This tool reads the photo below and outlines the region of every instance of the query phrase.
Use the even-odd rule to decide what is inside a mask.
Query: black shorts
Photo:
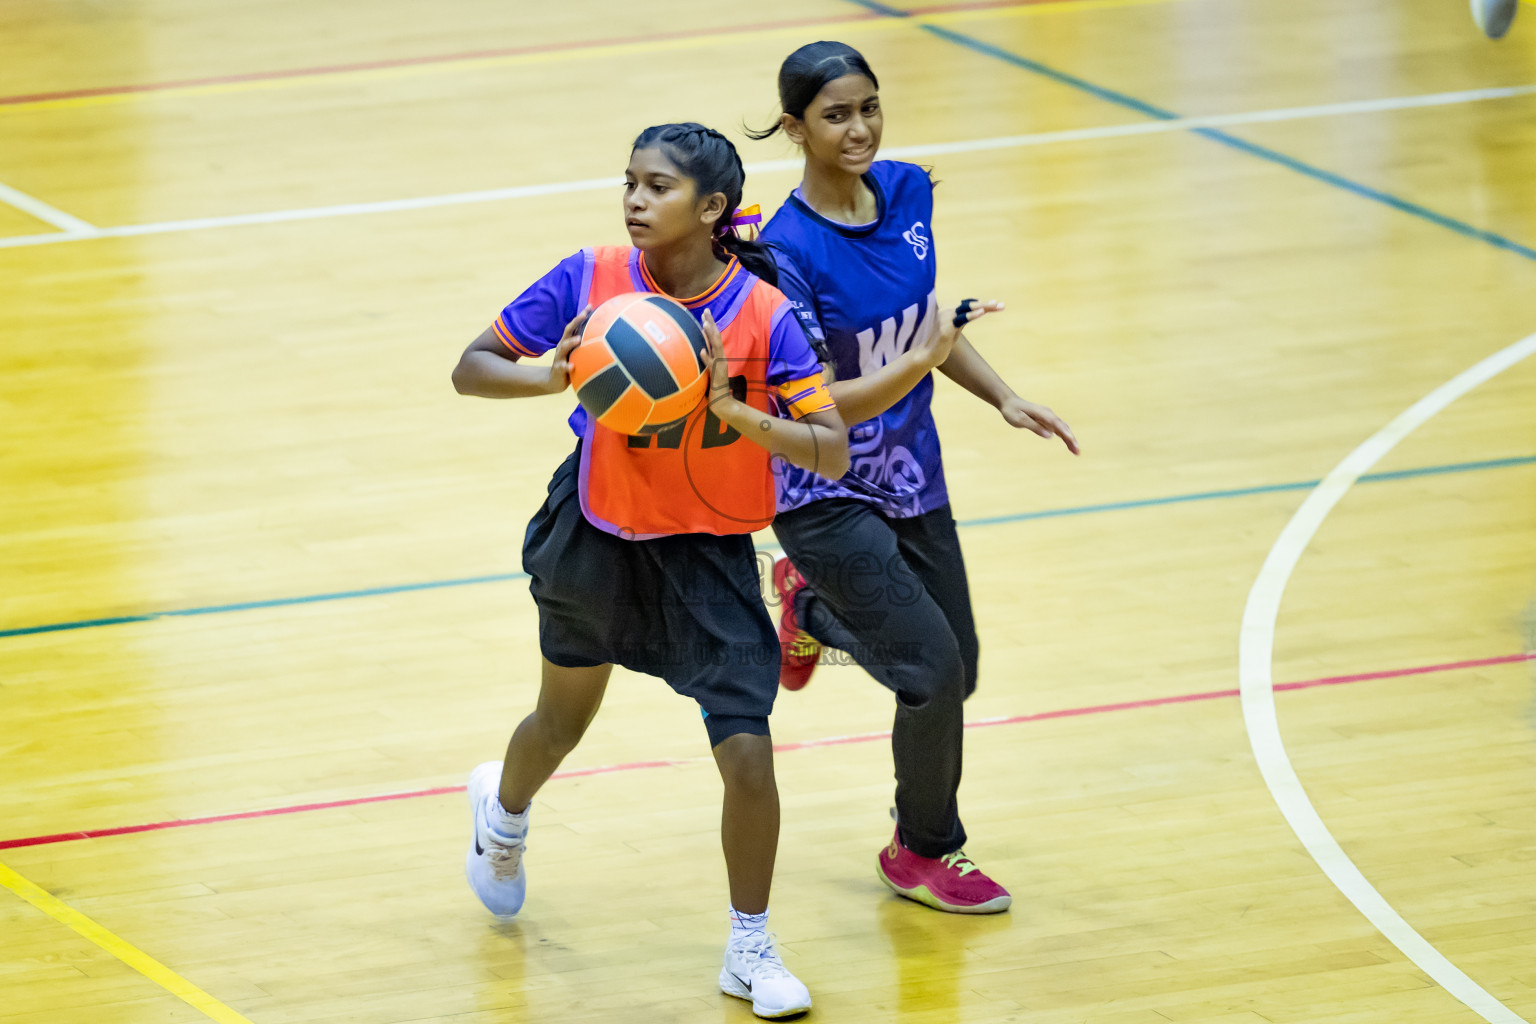
[[[530,521],[524,538],[523,563],[539,613],[540,650],[545,658],[561,667],[587,667],[610,663],[664,679],[676,692],[698,701],[707,716],[760,717],[770,714],[777,691],[780,653],[775,630],[763,603],[752,541],[747,535],[686,534],[645,540],[626,540],[598,529],[584,518],[577,495],[580,446],[551,477],[546,501]]]

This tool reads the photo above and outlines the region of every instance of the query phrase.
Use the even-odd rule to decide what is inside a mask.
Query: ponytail
[[[781,110],[797,120],[803,119],[806,109],[827,84],[845,76],[855,74],[865,76],[878,89],[878,80],[863,55],[847,44],[833,41],[818,41],[800,47],[784,59],[778,75],[778,88]],[[767,139],[781,129],[782,121],[776,121],[764,130],[745,130],[748,137],[757,140]]]

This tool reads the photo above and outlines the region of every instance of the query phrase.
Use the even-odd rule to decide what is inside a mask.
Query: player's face
[[[710,203],[711,196],[700,201],[695,181],[686,175],[657,147],[634,150],[625,173],[623,207],[626,227],[633,245],[643,250],[655,249],[686,241],[697,234],[707,238],[709,230],[720,212],[721,202]]]
[[[883,117],[876,85],[865,76],[852,73],[828,83],[807,107],[798,125],[804,140],[799,139],[810,159],[848,174],[861,175],[868,170],[879,148],[883,126]]]

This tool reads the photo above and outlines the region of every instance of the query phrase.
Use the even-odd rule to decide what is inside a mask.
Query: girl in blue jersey
[[[937,431],[930,409],[934,368],[998,410],[1008,425],[1059,438],[1076,454],[1072,431],[1052,411],[1017,396],[960,333],[965,324],[1002,309],[1002,303],[970,301],[941,309],[936,298],[931,179],[915,164],[876,160],[883,124],[876,76],[860,53],[845,44],[825,41],[803,46],[784,60],[778,80],[783,117],[758,139],[781,131],[804,151],[804,179],[761,233],[779,264],[779,286],[796,306],[802,325],[836,375],[831,391],[849,428],[852,469],[837,481],[794,466],[780,466],[776,534],[788,557],[775,565],[774,583],[781,599],[782,686],[795,690],[806,684],[824,644],[847,652],[898,697],[892,741],[896,776],[897,833],[878,857],[878,876],[894,891],[943,911],[994,913],[1008,908],[1012,897],[962,853],[966,836],[956,806],[962,759],[962,702],[975,689],[979,649],[961,552],[949,506]]]
[[[458,392],[491,399],[562,393],[569,386],[570,358],[589,310],[614,295],[648,291],[674,295],[703,326],[712,374],[707,403],[674,428],[643,437],[618,436],[577,409],[570,422],[581,441],[550,482],[547,499],[527,527],[522,557],[538,611],[542,680],[536,708],[515,730],[503,759],[476,767],[467,786],[475,823],[465,869],[472,888],[492,914],[508,919],[521,910],[526,890],[525,850],[531,800],[583,735],[601,702],[614,663],[659,677],[698,703],[724,785],[722,837],[731,897],[731,932],[718,982],[724,993],[750,1000],[759,1017],[783,1017],[809,1010],[809,991],[783,966],[767,928],[767,907],[780,823],[767,718],[777,689],[774,630],[761,598],[750,534],[775,512],[770,454],[837,476],[847,468],[845,429],[821,383],[820,368],[783,295],[771,286],[776,267],[760,248],[737,237],[731,225],[745,179],[737,151],[723,135],[695,123],[648,128],[635,142],[625,176],[623,210],[632,245],[587,248],[566,259],[515,299],[462,355],[452,377]],[[523,362],[553,352],[548,366]]]

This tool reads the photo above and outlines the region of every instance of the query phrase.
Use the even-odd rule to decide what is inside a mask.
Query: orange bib
[[[584,515],[595,527],[632,540],[687,533],[744,534],[767,527],[774,515],[774,484],[769,452],[725,424],[702,404],[681,423],[653,435],[633,437],[604,428],[588,416],[581,453],[579,494]],[[768,374],[771,324],[774,314],[786,300],[782,293],[749,273],[734,259],[709,292],[683,303],[695,314],[736,286],[735,297],[715,317],[727,358],[733,395],[767,417],[774,417]],[[660,291],[649,283],[633,247],[595,247],[589,288],[579,305],[595,307],[616,295],[637,291]]]

